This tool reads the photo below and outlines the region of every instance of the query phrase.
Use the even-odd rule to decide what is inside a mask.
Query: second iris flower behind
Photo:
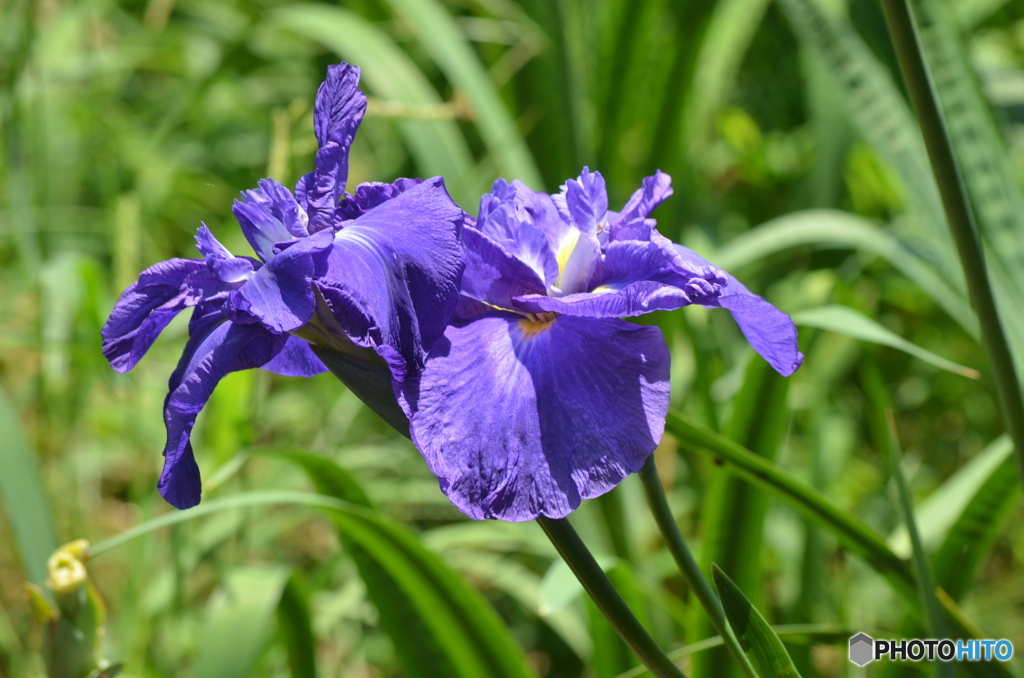
[[[689,249],[672,243],[658,233],[649,213],[671,194],[669,177],[661,172],[648,178],[620,212],[610,211],[602,175],[586,170],[554,196],[532,191],[521,183],[499,180],[481,202],[477,221],[462,230],[467,262],[455,317],[428,354],[424,369],[394,387],[410,422],[410,434],[451,501],[471,518],[516,521],[564,517],[584,500],[608,492],[628,474],[638,471],[661,439],[669,404],[669,352],[659,329],[628,323],[621,318],[696,304],[729,309],[749,342],[781,375],[790,376],[801,364],[796,331],[789,317]]]

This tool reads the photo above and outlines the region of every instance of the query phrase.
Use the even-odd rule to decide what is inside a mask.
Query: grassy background
[[[599,0],[387,0],[334,4],[183,0],[3,0],[0,20],[0,676],[43,675],[22,582],[43,580],[47,554],[74,537],[97,542],[172,511],[156,494],[166,380],[184,344],[185,322],[177,321],[131,375],[114,374],[100,354],[99,330],[117,295],[146,265],[175,256],[195,257],[192,235],[203,221],[236,253],[246,248],[229,209],[234,196],[269,174],[289,185],[312,166],[311,103],[328,64],[344,59],[361,66],[371,108],[353,149],[350,182],[443,174],[454,198],[470,213],[494,177],[519,178],[551,192],[587,164],[606,176],[614,208],[658,167],[672,175],[676,194],[656,213],[662,233],[698,250],[799,320],[806,365],[786,382],[757,362],[726,313],[695,309],[654,316],[673,349],[673,407],[779,466],[786,475],[818,489],[844,516],[861,521],[903,559],[911,554],[876,420],[888,401],[894,410],[902,463],[936,579],[987,637],[1008,638],[1024,649],[1024,512],[984,356],[922,145],[897,77],[880,10],[873,1],[779,0]],[[200,419],[193,437],[213,512],[119,545],[90,561],[90,574],[108,603],[107,656],[124,660],[127,676],[462,675],[618,676],[636,663],[591,606],[536,526],[468,522],[450,506],[411,444],[392,433],[329,375],[298,381],[251,370],[224,379]],[[773,623],[813,625],[784,638],[803,676],[864,675],[846,661],[846,630],[881,637],[921,634],[922,606],[897,592],[878,565],[847,550],[834,527],[731,474],[729,465],[682,435],[666,437],[656,456],[677,517],[703,565],[717,562]],[[983,233],[1006,322],[1018,356],[1024,356],[1024,5],[1003,0],[921,1],[936,79]],[[581,507],[573,520],[663,647],[676,649],[713,635],[662,547],[635,477],[612,494]],[[726,676],[727,656],[712,649],[685,660],[695,676]],[[311,506],[311,491],[363,505]],[[930,672],[926,665],[885,666],[887,676]]]

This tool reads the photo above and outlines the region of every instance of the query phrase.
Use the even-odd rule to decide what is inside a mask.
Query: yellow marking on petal
[[[596,294],[605,293],[610,293],[616,291],[613,287],[606,285],[601,285],[590,291],[593,293],[598,293]]]
[[[560,243],[556,255],[556,259],[558,266],[558,281],[560,279],[566,264],[574,249],[579,240],[580,235],[580,231],[574,228],[570,228],[568,236],[564,237]]]
[[[517,323],[523,338],[532,338],[549,329],[555,320],[555,315],[550,313],[551,317],[546,317],[550,314],[542,314],[544,317],[540,317],[536,319],[525,318]]]

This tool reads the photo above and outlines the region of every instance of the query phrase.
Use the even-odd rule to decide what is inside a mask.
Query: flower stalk
[[[661,678],[687,678],[684,674],[658,646],[629,609],[588,549],[567,519],[555,519],[539,516],[536,520],[602,613],[622,639],[654,676]]]
[[[999,316],[997,305],[987,272],[982,245],[964,184],[958,168],[939,102],[924,57],[915,20],[907,0],[881,0],[885,17],[911,101],[921,127],[932,168],[940,193],[952,236],[958,251],[972,302],[979,318],[982,340],[990,359],[1002,415],[1013,443],[1021,476],[1024,482],[1024,400],[1009,344]]]
[[[745,653],[727,621],[722,603],[711,587],[689,549],[669,506],[652,454],[639,472],[651,511],[671,553],[683,577],[708,615],[712,624],[723,640],[725,645],[747,678],[758,678],[756,671]]]

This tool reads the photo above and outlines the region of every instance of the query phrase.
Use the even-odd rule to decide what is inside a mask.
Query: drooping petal
[[[333,231],[322,231],[297,241],[291,246],[273,256],[243,285],[231,294],[231,308],[237,313],[247,314],[267,327],[278,333],[295,330],[307,322],[312,316],[315,309],[315,299],[313,291],[313,280],[316,273],[314,256],[332,245]],[[235,316],[234,320],[245,321]]]
[[[464,228],[462,235],[466,253],[466,268],[462,278],[462,291],[463,295],[492,306],[508,310],[512,309],[512,299],[521,295],[544,294],[546,285],[532,268],[505,250],[496,242],[486,235],[472,228]]]
[[[627,224],[632,221],[645,219],[659,205],[672,195],[671,180],[670,176],[658,170],[654,176],[646,177],[642,183],[642,187],[635,192],[615,219],[609,219],[612,223],[612,234],[615,239],[616,224]]]
[[[433,349],[422,374],[403,385],[399,396],[410,417],[412,437],[448,497],[461,510],[475,519],[529,520],[541,515],[557,518],[567,515],[583,500],[607,492],[628,474],[639,470],[662,436],[669,400],[669,353],[658,328],[637,326],[618,319],[581,319],[561,316],[548,323],[534,323],[505,313],[453,324]]]
[[[259,182],[259,188],[242,192],[242,201],[235,200],[232,211],[238,221],[247,240],[262,261],[268,261],[275,254],[275,245],[307,235],[307,214],[288,189],[272,179],[264,179]]]
[[[464,257],[460,241],[463,213],[448,195],[442,179],[437,177],[413,187],[367,212],[340,230],[329,250],[326,272],[315,281],[334,316],[357,345],[373,348],[393,366],[396,378],[402,378],[400,364],[419,367],[429,346],[441,336],[458,301]]]
[[[749,343],[775,370],[784,376],[792,375],[803,362],[804,357],[798,347],[797,330],[790,317],[759,296],[753,294],[733,277],[723,272],[727,281],[719,295],[696,302],[706,306],[725,308],[729,310]],[[681,245],[673,245],[681,261],[693,266],[714,266],[694,251]]]
[[[309,343],[295,336],[289,335],[282,349],[268,362],[262,365],[262,369],[284,376],[309,377],[324,373],[327,369],[310,348]]]
[[[101,331],[103,353],[115,370],[125,372],[133,368],[149,349],[159,334],[178,313],[196,302],[185,283],[190,274],[206,270],[204,260],[171,259],[154,265],[142,272],[138,281],[127,288],[118,300]]]
[[[167,441],[164,452],[165,460],[158,487],[165,499],[177,508],[186,509],[199,504],[201,489],[199,470],[194,458],[190,438],[197,416],[208,400],[218,382],[230,372],[257,367],[267,363],[284,345],[287,335],[273,335],[257,324],[241,325],[226,322],[217,326],[196,346],[194,352],[182,356],[182,364],[176,372],[178,382],[165,399],[164,416],[167,433]]]
[[[309,231],[314,232],[328,228],[337,206],[344,195],[348,171],[348,157],[351,145],[366,108],[366,97],[358,88],[360,71],[358,67],[344,63],[328,67],[327,78],[318,91],[314,113],[314,127],[319,146],[315,162],[316,170],[302,178],[296,188],[298,200],[305,208],[309,216]]]

